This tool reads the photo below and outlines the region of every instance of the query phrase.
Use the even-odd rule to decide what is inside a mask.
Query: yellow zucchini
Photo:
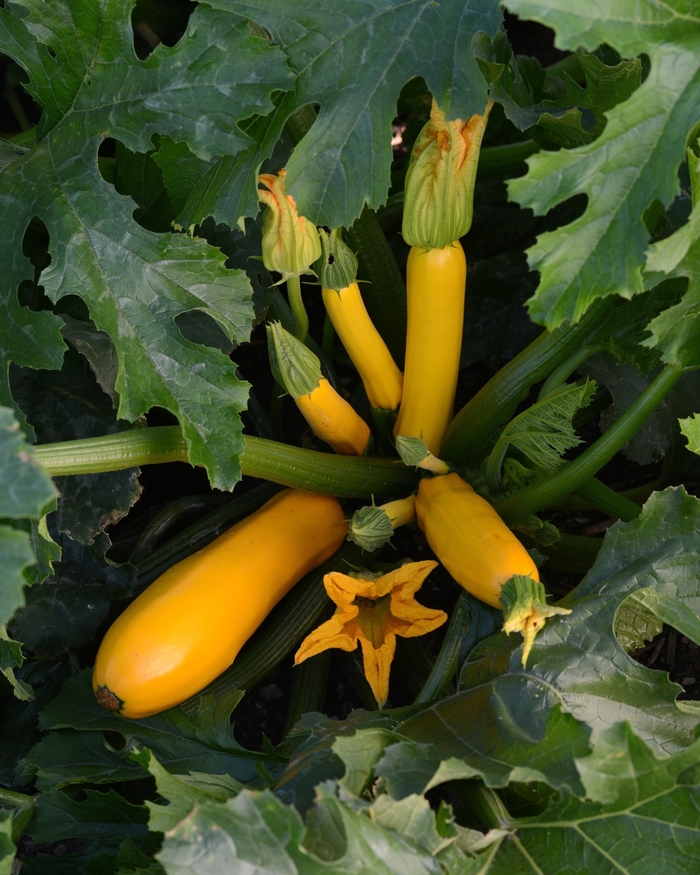
[[[113,624],[100,645],[93,674],[93,688],[101,704],[123,717],[137,718],[148,716],[180,703],[202,689],[232,663],[240,649],[272,609],[300,578],[330,557],[344,540],[349,526],[336,498],[289,488],[276,495],[260,509],[201,550],[169,569],[135,600]]]

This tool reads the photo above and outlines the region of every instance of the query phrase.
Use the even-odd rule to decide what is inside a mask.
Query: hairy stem
[[[289,302],[296,324],[295,337],[304,343],[308,333],[309,323],[308,316],[303,301],[301,291],[301,284],[299,276],[292,276],[287,279],[287,290]]]
[[[343,497],[365,498],[373,493],[377,498],[406,495],[414,489],[419,479],[415,472],[388,459],[334,455],[291,446],[252,436],[246,436],[246,445],[240,461],[243,474],[267,480],[284,485]],[[181,430],[177,425],[134,430],[101,437],[35,446],[34,457],[51,476],[112,471],[141,465],[179,461],[188,463],[187,446]]]

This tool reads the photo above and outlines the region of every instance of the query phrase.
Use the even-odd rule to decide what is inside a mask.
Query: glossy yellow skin
[[[169,569],[135,600],[112,625],[99,648],[93,675],[93,689],[105,688],[124,704],[116,712],[122,717],[136,718],[148,716],[180,703],[203,688],[232,663],[240,649],[281,598],[304,575],[327,559],[344,541],[348,528],[343,511],[336,498],[289,488],[275,496],[260,509],[201,550]],[[97,696],[106,707],[115,708],[104,700],[104,690]]]
[[[381,336],[372,322],[366,309],[357,283],[353,283],[339,292],[332,289],[323,289],[322,294],[327,313],[344,347],[359,373],[372,407],[393,410],[400,405],[402,393],[403,377]]]
[[[455,580],[474,596],[495,607],[500,607],[499,597],[502,585],[514,574],[528,575],[539,582],[538,570],[529,554],[488,502],[476,493],[458,474],[452,474],[421,480],[416,501],[417,524],[425,534],[431,548]]]
[[[396,436],[422,437],[431,453],[439,457],[443,437],[452,417],[461,349],[466,278],[466,259],[459,240],[444,248],[427,250],[413,246],[410,251],[407,266],[407,300],[408,314],[406,354],[402,402],[394,430]]]
[[[368,446],[370,435],[370,428],[349,403],[341,397],[326,379],[322,377],[319,386],[309,395],[303,395],[295,398],[295,402],[316,436],[330,445],[337,454],[362,456]]]

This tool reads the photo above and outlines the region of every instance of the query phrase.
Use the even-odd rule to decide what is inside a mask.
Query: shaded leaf
[[[320,104],[319,117],[296,148],[287,166],[287,190],[295,199],[300,213],[320,225],[349,227],[367,202],[374,209],[385,201],[390,181],[390,124],[396,113],[396,101],[403,85],[414,76],[422,76],[443,111],[451,118],[466,118],[475,113],[482,113],[486,105],[487,87],[470,50],[476,32],[494,33],[501,20],[497,2],[478,0],[465,6],[460,0],[449,0],[437,6],[418,0],[365,3],[361,0],[350,0],[342,8],[322,7],[310,0],[282,9],[275,0],[212,0],[216,6],[253,19],[266,28],[287,54],[298,77],[296,91],[284,97],[277,114],[282,123],[296,109],[311,104]],[[238,220],[217,211],[215,216],[233,226]],[[267,157],[278,136],[273,137],[262,157]]]
[[[700,419],[697,413],[692,416],[680,421],[681,432],[687,438],[687,442],[688,449],[700,456]]]
[[[539,215],[579,193],[588,196],[587,208],[579,219],[540,236],[529,252],[530,267],[541,272],[541,283],[529,306],[532,318],[552,329],[565,320],[577,321],[596,298],[618,293],[630,297],[643,290],[642,269],[649,235],[644,223],[644,212],[655,199],[666,205],[678,191],[677,170],[684,157],[685,140],[697,121],[698,77],[700,66],[700,34],[696,20],[681,2],[667,3],[662,12],[651,0],[612,0],[603,7],[595,4],[571,4],[565,0],[515,0],[508,8],[519,16],[539,20],[555,30],[557,48],[574,50],[581,46],[590,51],[605,42],[625,57],[632,58],[645,53],[650,59],[650,74],[630,98],[607,113],[607,127],[594,142],[571,150],[539,153],[528,159],[529,174],[509,183],[510,196]]]

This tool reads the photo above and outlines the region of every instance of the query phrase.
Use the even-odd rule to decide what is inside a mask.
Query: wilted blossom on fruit
[[[475,179],[481,144],[491,106],[491,100],[482,115],[474,114],[465,123],[460,119],[447,121],[444,114],[433,100],[430,120],[421,131],[413,147],[405,185],[405,202],[402,235],[408,244],[428,249],[445,247],[466,234],[471,228]]]
[[[380,708],[388,698],[390,669],[396,646],[396,636],[415,637],[431,632],[446,621],[448,615],[444,611],[426,608],[413,598],[427,576],[439,564],[431,559],[419,562],[409,562],[386,574],[374,574],[367,572],[353,576],[334,571],[324,576],[324,584],[328,595],[337,606],[334,616],[308,635],[301,645],[295,657],[295,665],[329,648],[353,651],[361,644],[365,675]]]
[[[262,249],[263,263],[268,270],[280,273],[283,281],[292,276],[298,276],[305,273],[314,273],[310,266],[321,256],[321,246],[317,229],[312,222],[298,214],[295,201],[291,195],[285,193],[285,178],[286,172],[283,168],[277,175],[269,174],[260,174],[257,180],[268,189],[258,189],[259,198],[267,207],[263,218]]]

